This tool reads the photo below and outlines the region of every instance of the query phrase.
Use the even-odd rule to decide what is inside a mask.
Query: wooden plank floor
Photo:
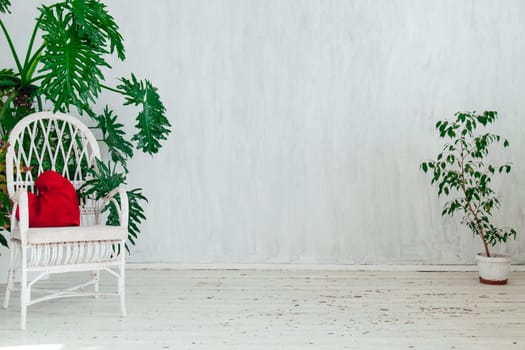
[[[508,286],[488,286],[479,284],[475,272],[385,272],[319,271],[192,270],[131,270],[127,272],[128,303],[128,318],[120,319],[118,301],[110,297],[63,299],[35,305],[29,308],[27,331],[18,330],[19,321],[18,292],[14,296],[9,310],[0,309],[0,350],[15,349],[47,350],[70,349],[352,349],[525,349],[525,272],[513,272]],[[83,273],[53,276],[41,285],[59,281],[62,286],[79,281]],[[102,279],[102,289],[116,288],[108,275]]]

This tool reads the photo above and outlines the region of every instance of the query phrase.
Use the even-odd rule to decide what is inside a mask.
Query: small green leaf
[[[488,120],[483,116],[478,116],[477,121],[478,119],[479,124],[480,123],[484,126],[486,125]]]
[[[10,0],[0,0],[0,13],[10,13],[9,8],[11,5]],[[1,245],[1,241],[0,243]]]

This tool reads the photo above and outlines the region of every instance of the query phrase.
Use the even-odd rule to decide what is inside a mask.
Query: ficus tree
[[[10,131],[18,121],[31,113],[48,109],[64,112],[75,112],[83,118],[92,119],[91,125],[101,130],[101,141],[107,145],[109,160],[105,163],[99,161],[92,181],[87,184],[86,190],[103,197],[112,189],[125,183],[128,170],[127,163],[137,150],[152,155],[157,153],[170,133],[171,126],[165,114],[166,110],[154,85],[148,79],[140,80],[133,74],[121,78],[113,85],[105,81],[104,71],[111,69],[108,59],[113,54],[122,62],[126,58],[123,38],[119,32],[119,27],[101,0],[62,0],[49,5],[40,5],[38,15],[24,53],[17,52],[11,36],[1,17],[10,14],[10,0],[0,0],[0,28],[6,41],[12,61],[12,66],[0,67],[0,137],[3,142],[0,149],[0,162],[5,155],[6,141]],[[126,135],[122,120],[109,105],[97,112],[94,106],[101,103],[100,98],[102,89],[121,95],[123,104],[132,106],[131,111],[137,111],[134,133],[129,139]],[[139,188],[128,191],[130,205],[129,240],[132,244],[138,233],[138,224],[145,219],[141,205],[146,199]],[[0,216],[0,226],[5,227],[8,223],[9,203],[4,190],[0,195],[0,206],[3,210]],[[5,162],[2,162],[4,169],[0,169],[0,182],[5,182]],[[108,221],[114,221],[116,213],[109,207]],[[7,245],[5,237],[0,234],[0,244]]]
[[[437,122],[435,126],[441,138],[446,141],[436,160],[421,163],[420,167],[424,172],[432,175],[431,183],[437,186],[438,196],[445,196],[450,199],[444,204],[442,215],[462,215],[462,221],[473,233],[481,238],[486,256],[490,257],[489,245],[494,246],[500,242],[505,242],[510,238],[515,238],[517,233],[514,229],[496,227],[491,220],[495,209],[500,208],[500,198],[491,186],[493,177],[497,174],[508,174],[511,170],[511,163],[495,165],[488,163],[487,159],[490,146],[494,144],[502,144],[504,148],[509,146],[509,141],[498,135],[482,131],[497,119],[497,111],[486,111],[480,114],[473,112],[459,112],[455,114],[456,119],[452,121],[445,120]]]

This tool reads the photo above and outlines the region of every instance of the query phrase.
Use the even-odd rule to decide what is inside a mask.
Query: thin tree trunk
[[[491,257],[488,246],[485,236],[483,228],[478,224],[479,220],[476,212],[472,206],[471,202],[468,199],[466,194],[465,175],[464,159],[465,159],[463,144],[463,141],[460,135],[461,155],[461,187],[467,201],[467,207],[470,212],[474,218],[474,223],[473,227],[477,227],[478,233],[482,240],[484,246],[485,252],[487,257]]]

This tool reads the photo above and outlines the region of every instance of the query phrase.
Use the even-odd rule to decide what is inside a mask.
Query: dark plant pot
[[[500,285],[507,284],[509,275],[510,274],[511,258],[509,255],[503,254],[494,254],[490,257],[487,257],[485,253],[480,253],[476,255],[479,272],[479,278],[481,283],[493,285]]]

